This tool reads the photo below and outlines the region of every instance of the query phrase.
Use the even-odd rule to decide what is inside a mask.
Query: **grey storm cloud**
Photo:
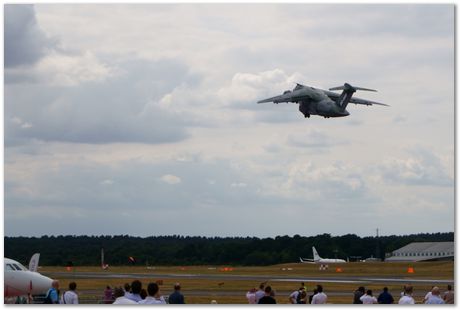
[[[5,67],[13,67],[23,65],[29,65],[35,63],[46,54],[48,49],[53,46],[54,41],[48,37],[38,26],[33,5],[23,4],[6,4],[4,8],[4,16],[5,20],[4,39]]]
[[[82,83],[72,87],[49,86],[37,83],[28,85],[28,92],[23,94],[21,85],[12,85],[5,91],[5,130],[7,134],[6,142],[11,145],[18,141],[36,140],[87,143],[142,142],[147,143],[159,143],[180,141],[187,137],[185,126],[191,122],[186,112],[178,113],[159,105],[160,98],[182,83],[197,83],[198,76],[189,74],[187,67],[180,62],[171,60],[160,60],[156,62],[150,62],[139,60],[132,60],[118,65],[120,73],[103,81],[90,83]]]

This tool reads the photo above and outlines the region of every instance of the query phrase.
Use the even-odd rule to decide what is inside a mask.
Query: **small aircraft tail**
[[[347,83],[346,83],[342,86],[335,87],[328,89],[331,90],[343,90],[342,94],[338,97],[336,103],[340,108],[343,112],[344,111],[354,93],[358,90],[365,91],[370,91],[377,92],[375,91],[377,90],[360,87],[356,87],[351,85]]]
[[[40,253],[35,253],[31,258],[29,264],[29,271],[36,272],[37,272],[38,268],[39,261],[40,255]]]
[[[108,269],[109,265],[107,264],[105,264],[104,251],[103,247],[102,249],[101,247],[101,268],[104,270]]]
[[[315,247],[312,247],[313,253],[313,257],[314,261],[318,261],[322,259],[319,255]]]

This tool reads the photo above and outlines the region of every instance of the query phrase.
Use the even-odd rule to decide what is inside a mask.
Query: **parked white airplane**
[[[42,275],[37,272],[40,253],[36,253],[32,257],[29,264],[29,270],[17,261],[8,258],[4,258],[4,297],[9,297],[45,294],[50,287],[51,289],[52,279]]]
[[[344,263],[348,262],[342,259],[341,259],[321,258],[318,253],[315,247],[312,247],[313,255],[313,259],[304,259],[300,258],[300,262],[303,263],[312,263],[324,265],[335,263]]]

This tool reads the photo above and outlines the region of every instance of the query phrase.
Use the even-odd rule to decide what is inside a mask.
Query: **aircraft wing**
[[[372,101],[358,98],[354,97],[352,97],[349,102],[349,103],[365,105],[371,106],[369,105],[376,105],[389,106],[389,105]],[[324,91],[329,98],[335,101],[337,99],[340,97],[340,94],[329,91]]]
[[[280,101],[277,100],[283,99],[281,97],[283,96],[276,96],[274,97],[269,98],[262,100],[261,100],[257,102],[258,104],[262,103],[275,102],[275,103]]]
[[[368,105],[368,106],[372,105],[376,105],[389,106],[389,105],[372,101],[358,98],[354,98],[352,97],[349,102],[350,103],[357,104]]]
[[[277,96],[273,97],[258,101],[257,103],[264,103],[271,102],[275,103],[286,102],[292,102],[292,100],[293,100],[290,92],[287,92],[287,93]]]

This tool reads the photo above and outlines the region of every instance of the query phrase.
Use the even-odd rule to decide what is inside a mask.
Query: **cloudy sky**
[[[319,233],[373,235],[377,227],[383,235],[454,230],[454,9],[453,5],[217,4],[72,5],[68,4],[36,5],[5,5],[5,77],[4,81],[5,177],[4,227],[6,236],[31,236],[67,234],[93,234],[241,236],[314,235]],[[294,87],[297,82],[325,89],[348,82],[358,86],[379,89],[378,93],[357,93],[357,97],[388,103],[391,107],[349,105],[350,117],[325,119],[317,116],[305,120],[295,104],[255,104],[257,100],[276,95]]]

